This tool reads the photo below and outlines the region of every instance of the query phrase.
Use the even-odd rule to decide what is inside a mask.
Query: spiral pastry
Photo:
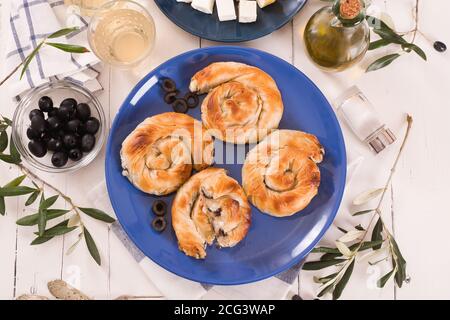
[[[300,131],[288,130],[277,130],[268,136],[248,153],[242,169],[243,186],[250,202],[263,212],[276,217],[290,216],[305,208],[317,193],[320,182],[320,172],[317,164],[323,160],[324,150],[315,136]]]
[[[206,245],[211,245],[215,239],[220,247],[232,247],[242,240],[247,234],[251,221],[251,210],[243,190],[237,181],[227,175],[225,169],[209,168],[192,176],[178,191],[172,205],[172,224],[178,240],[180,250],[189,256],[199,259],[206,258]]]
[[[204,128],[201,123],[188,115],[171,112],[167,112],[146,119],[123,141],[121,152],[121,159],[123,171],[123,175],[127,177],[134,186],[146,193],[158,195],[168,194],[176,190],[190,177],[192,169],[201,170],[213,164],[213,153],[214,149],[213,138]]]
[[[257,142],[266,136],[273,129],[277,128],[283,114],[283,105],[281,95],[275,82],[269,75],[260,69],[245,64],[233,62],[219,62],[212,64],[195,74],[191,80],[190,90],[199,94],[209,92],[201,105],[202,121],[207,129],[214,129],[212,134],[223,141],[240,144]]]

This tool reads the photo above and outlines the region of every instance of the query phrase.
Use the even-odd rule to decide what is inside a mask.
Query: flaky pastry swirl
[[[206,128],[214,129],[212,134],[223,141],[240,144],[257,142],[266,136],[273,129],[277,128],[282,116],[283,110],[282,97],[274,80],[266,73],[258,68],[237,62],[217,62],[208,66],[194,75],[191,80],[190,91],[200,93],[208,93],[201,106],[202,121]]]
[[[213,155],[214,147],[213,138],[205,129],[199,121],[187,115],[173,112],[168,112],[147,118],[132,131],[122,144],[121,157],[123,172],[134,186],[146,193],[158,195],[168,194],[176,190],[190,177],[192,169],[201,170],[213,164]]]
[[[288,130],[277,130],[268,136],[248,153],[242,169],[243,187],[251,203],[263,212],[276,217],[290,216],[305,208],[317,193],[320,183],[320,172],[317,164],[323,160],[324,150],[315,136],[300,131]]]
[[[247,234],[251,221],[251,210],[243,190],[237,181],[227,175],[225,169],[213,168],[208,168],[192,176],[178,191],[172,205],[172,224],[177,237],[180,250],[189,256],[199,259],[206,258],[206,245],[211,245],[215,239],[220,247],[232,247],[242,240]]]

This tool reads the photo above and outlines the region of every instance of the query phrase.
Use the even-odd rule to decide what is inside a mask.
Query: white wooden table
[[[411,282],[399,290],[390,283],[382,290],[376,288],[375,281],[389,269],[368,266],[367,262],[358,264],[348,286],[343,295],[343,299],[389,299],[450,298],[450,263],[448,229],[450,222],[450,210],[446,201],[450,195],[450,151],[449,147],[450,91],[450,53],[440,54],[433,50],[431,44],[418,34],[417,42],[428,54],[429,61],[425,63],[414,54],[406,55],[384,70],[369,74],[363,74],[364,65],[374,57],[372,52],[360,67],[338,74],[330,74],[319,71],[306,57],[301,34],[307,20],[323,3],[317,0],[311,0],[293,21],[274,33],[261,39],[241,44],[270,52],[293,64],[311,78],[331,101],[350,85],[357,84],[363,90],[398,137],[403,137],[405,112],[412,114],[415,121],[410,141],[393,180],[383,209],[385,220],[389,222],[406,259]],[[127,253],[124,248],[111,241],[112,233],[106,226],[93,220],[87,220],[87,224],[95,238],[101,252],[103,263],[101,268],[92,261],[85,247],[81,245],[69,256],[64,254],[77,235],[71,234],[39,246],[28,246],[33,238],[32,230],[16,226],[15,221],[22,216],[32,213],[32,209],[23,207],[23,201],[7,199],[8,214],[4,217],[0,216],[0,299],[10,299],[34,289],[39,294],[49,295],[45,284],[50,280],[61,278],[73,283],[94,298],[113,298],[122,294],[150,295],[159,294],[157,290],[136,265],[123,258]],[[146,3],[155,20],[157,31],[156,47],[148,64],[138,72],[125,72],[105,67],[100,79],[105,89],[99,96],[111,124],[122,101],[141,76],[168,59],[185,51],[219,44],[200,39],[184,32],[166,18],[152,1],[140,1]],[[348,227],[369,222],[363,217],[351,217],[349,212],[354,211],[351,202],[355,195],[369,188],[383,186],[399,145],[398,141],[381,154],[375,156],[351,134],[347,127],[343,125],[347,146],[366,157],[346,191],[339,214],[332,228],[328,232],[320,244],[330,244],[339,235],[335,226]],[[87,187],[104,178],[104,152],[90,166],[72,174],[40,174],[76,200],[81,205],[89,206],[85,191]],[[450,21],[447,14],[450,10],[449,0],[421,0],[420,13],[420,29],[430,38],[436,38],[450,44]],[[398,31],[406,31],[414,28],[413,11],[415,0],[375,0],[377,5],[392,16]],[[310,272],[301,272],[298,288],[293,288],[305,299],[312,298],[316,289]],[[4,88],[0,88],[1,112],[11,117],[15,106]],[[0,184],[5,183],[18,175],[18,170],[12,166],[0,163]],[[382,49],[377,56],[393,49]]]

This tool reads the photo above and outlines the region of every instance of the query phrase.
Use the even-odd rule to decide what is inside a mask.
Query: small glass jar
[[[369,47],[370,39],[370,30],[367,21],[364,19],[356,23],[345,24],[335,14],[332,6],[326,6],[318,11],[311,17],[306,26],[304,33],[304,40],[307,51],[312,61],[320,68],[326,71],[333,71],[335,72],[342,71],[356,64],[363,58]]]
[[[338,114],[344,119],[355,134],[359,139],[369,145],[374,152],[379,153],[396,140],[395,136],[392,132],[380,119],[373,106],[357,86],[353,86],[345,92],[336,100],[334,104],[337,109]]]

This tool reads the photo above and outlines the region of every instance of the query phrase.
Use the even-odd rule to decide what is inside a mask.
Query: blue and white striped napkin
[[[9,10],[9,23],[5,24],[11,29],[1,32],[5,35],[6,47],[6,71],[12,70],[23,61],[46,36],[62,28],[78,26],[79,30],[75,33],[56,39],[55,42],[74,44],[89,47],[86,34],[88,23],[79,13],[78,7],[64,6],[64,1],[58,0],[13,0],[6,1],[4,10]],[[99,74],[98,58],[93,53],[73,54],[61,51],[51,47],[43,47],[38,53],[29,66],[24,77],[20,80],[20,69],[8,82],[11,97],[17,97],[27,90],[54,79],[67,78],[83,85],[92,91],[102,90],[101,84],[96,79]]]

